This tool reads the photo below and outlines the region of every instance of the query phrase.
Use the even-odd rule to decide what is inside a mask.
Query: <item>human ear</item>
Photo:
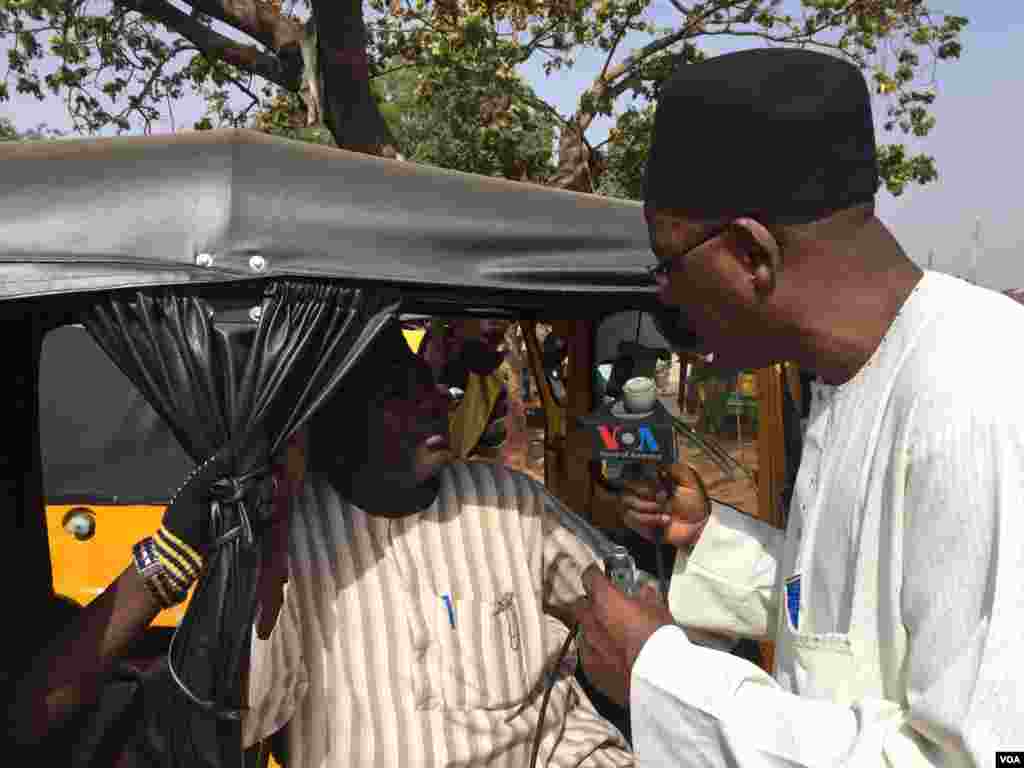
[[[780,268],[780,257],[781,249],[777,240],[761,223],[751,218],[737,218],[730,223],[729,233],[739,246],[739,255],[748,274],[755,292],[760,299],[764,299],[774,291],[778,272]]]

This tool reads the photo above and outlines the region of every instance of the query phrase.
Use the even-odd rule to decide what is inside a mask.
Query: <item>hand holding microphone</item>
[[[681,463],[659,468],[658,478],[629,479],[625,482],[622,494],[623,518],[626,525],[648,540],[658,542],[660,538],[678,549],[693,546],[707,522],[710,512],[710,501],[700,477],[692,467]]]

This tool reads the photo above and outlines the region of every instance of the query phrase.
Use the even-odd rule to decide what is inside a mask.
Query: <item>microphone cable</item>
[[[544,694],[542,698],[529,766],[535,768],[543,733],[546,710],[554,685],[557,680],[559,670],[571,644],[578,631],[578,624],[574,624],[562,645],[553,668],[548,671]]]

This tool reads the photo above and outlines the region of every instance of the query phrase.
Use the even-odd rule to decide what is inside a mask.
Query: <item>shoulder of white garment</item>
[[[913,399],[916,430],[923,435],[970,425],[956,424],[957,420],[968,420],[976,427],[991,423],[1010,428],[1015,424],[1024,428],[1024,409],[1011,406],[1024,379],[1024,355],[1012,353],[1006,342],[1024,335],[1024,306],[1000,294],[965,283],[949,276],[929,274],[926,295],[921,310],[928,318],[907,357],[902,370],[904,388]]]

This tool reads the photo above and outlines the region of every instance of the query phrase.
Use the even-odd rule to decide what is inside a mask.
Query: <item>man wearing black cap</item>
[[[698,490],[678,488],[667,504],[641,487],[624,496],[626,522],[646,535],[660,528],[679,549],[667,609],[649,595],[629,600],[592,569],[583,576],[589,596],[577,606],[584,671],[610,695],[631,704],[635,748],[641,765],[904,766],[992,764],[995,751],[1024,746],[1024,668],[1019,655],[1024,598],[1024,412],[1005,406],[1005,388],[1024,377],[1024,362],[1001,348],[1001,338],[1024,334],[1024,309],[1003,296],[915,266],[873,212],[878,181],[868,89],[858,69],[836,58],[806,51],[771,49],[730,54],[681,68],[661,90],[646,178],[645,211],[659,265],[653,269],[663,302],[677,308],[705,351],[725,368],[757,368],[788,359],[817,374],[802,459],[785,535],[717,503],[708,504]],[[744,660],[690,643],[685,627],[776,640],[773,677]]]

